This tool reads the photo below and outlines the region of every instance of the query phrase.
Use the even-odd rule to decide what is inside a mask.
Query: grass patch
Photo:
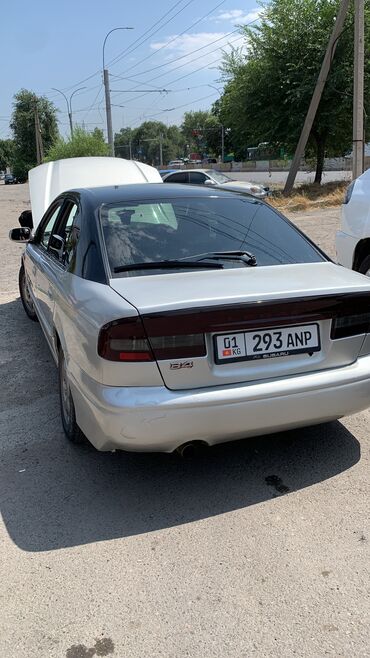
[[[343,201],[345,191],[349,184],[348,180],[339,182],[330,182],[322,184],[313,183],[309,184],[305,184],[293,190],[292,196],[284,197],[282,190],[275,190],[272,195],[268,200],[272,206],[283,212],[289,212],[306,211],[340,205]]]

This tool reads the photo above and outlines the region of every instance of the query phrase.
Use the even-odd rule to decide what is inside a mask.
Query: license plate
[[[265,359],[283,357],[301,353],[311,353],[320,351],[321,347],[320,342],[319,326],[315,324],[273,328],[269,329],[218,335],[214,337],[215,347],[215,357],[216,363],[225,363],[239,361]]]

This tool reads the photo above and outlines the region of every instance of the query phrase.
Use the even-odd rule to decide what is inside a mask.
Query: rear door
[[[34,241],[30,244],[26,251],[25,268],[30,290],[37,312],[39,318],[44,330],[49,338],[50,332],[50,315],[49,311],[50,301],[48,297],[48,286],[46,274],[48,267],[48,248],[50,237],[54,232],[58,222],[62,209],[64,201],[58,199],[50,208],[43,219],[36,234]]]
[[[65,266],[70,256],[72,226],[77,212],[77,204],[65,197],[57,206],[41,229],[37,237],[39,241],[36,249],[37,255],[36,290],[35,290],[37,305],[41,320],[48,339],[52,345],[54,336],[54,319],[55,291],[62,285]],[[58,235],[63,241],[63,248],[58,253],[52,246],[52,239],[53,235]]]

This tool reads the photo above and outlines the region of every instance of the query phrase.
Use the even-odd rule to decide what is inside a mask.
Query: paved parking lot
[[[0,398],[0,497],[2,510],[0,576],[0,656],[7,658],[85,658],[95,656],[126,658],[251,658],[291,657],[306,658],[362,658],[370,656],[370,568],[369,485],[370,471],[369,412],[326,425],[220,446],[191,463],[166,455],[105,454],[69,446],[63,437],[59,416],[57,374],[39,325],[26,319],[18,297],[17,276],[21,247],[10,243],[6,235],[28,203],[28,186],[0,186],[1,327],[0,354],[1,379]],[[295,218],[296,223],[332,255],[338,214],[336,209]]]

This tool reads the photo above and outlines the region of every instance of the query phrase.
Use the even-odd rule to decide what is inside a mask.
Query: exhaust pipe
[[[183,459],[190,459],[194,458],[199,455],[203,451],[207,444],[200,441],[193,441],[182,444],[178,447],[175,452]]]

